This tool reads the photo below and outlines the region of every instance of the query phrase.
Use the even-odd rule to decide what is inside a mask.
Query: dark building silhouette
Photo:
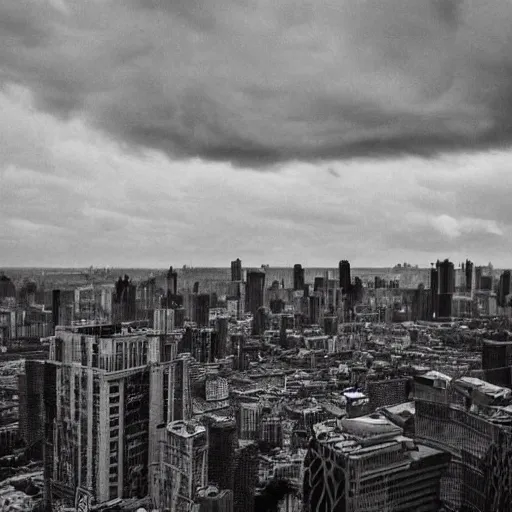
[[[210,298],[209,294],[200,294],[198,295],[193,295],[194,306],[193,311],[193,316],[192,320],[197,323],[198,327],[209,327],[209,318]]]
[[[242,281],[242,263],[241,261],[238,257],[236,260],[231,262],[231,281]]]
[[[321,299],[318,295],[314,295],[309,297],[309,319],[311,324],[318,324],[319,322],[320,311],[321,303]]]
[[[54,326],[58,326],[60,318],[61,295],[61,291],[58,289],[52,291],[52,321]]]
[[[324,278],[322,277],[315,277],[314,282],[314,291],[323,291],[325,285]]]
[[[478,266],[474,268],[475,276],[475,290],[477,291],[481,289],[482,270],[482,266]]]
[[[246,512],[254,510],[255,494],[256,486],[258,479],[258,469],[259,465],[258,456],[258,448],[256,443],[250,443],[246,442],[237,449],[235,456],[235,462],[234,503],[233,512]]]
[[[193,286],[193,293],[198,294],[199,292],[199,282],[195,282]]]
[[[439,286],[438,279],[438,266],[439,262],[438,260],[436,267],[432,267],[430,273],[430,296],[431,312],[430,310],[431,315],[429,319],[433,319],[433,318],[438,316],[438,284]]]
[[[263,335],[265,330],[269,329],[268,310],[263,306],[257,309],[256,315],[253,318],[253,327],[252,331],[253,335],[259,336]]]
[[[136,320],[136,287],[130,281],[129,276],[125,275],[124,279],[120,277],[118,281],[116,282],[112,308],[113,310],[113,322],[115,323],[126,322]]]
[[[438,306],[436,318],[448,318],[452,316],[452,300],[455,289],[455,272],[453,263],[446,259],[441,263],[437,262],[438,284],[438,295],[437,299],[438,301],[437,307]]]
[[[341,260],[339,263],[339,276],[340,288],[342,288],[344,293],[348,293],[351,288],[351,276],[350,263],[346,260]]]
[[[166,277],[167,287],[167,294],[170,295],[176,295],[177,293],[177,272],[173,270],[173,266],[170,266]]]
[[[217,340],[218,344],[217,349],[217,353],[214,357],[223,358],[227,355],[228,325],[228,317],[217,317],[215,320],[215,331],[217,334]]]
[[[493,280],[492,276],[481,276],[480,281],[480,290],[485,291],[492,291],[493,289]]]
[[[510,294],[511,274],[510,270],[506,270],[501,274],[499,282],[498,291],[498,295],[497,299],[498,303],[498,306],[502,307],[506,307],[506,297]]]
[[[214,418],[206,417],[205,421],[208,427],[209,448],[208,459],[208,479],[210,483],[215,485],[220,489],[225,489],[234,490],[235,470],[235,453],[238,447],[238,441],[237,426],[234,418]]]
[[[305,282],[304,277],[304,270],[300,264],[296,264],[294,265],[293,274],[293,282],[294,290],[303,290]]]
[[[333,335],[331,336],[337,335],[338,328],[338,324],[337,317],[335,316],[325,316],[324,319],[324,331],[326,335]]]
[[[473,266],[474,267],[473,263],[469,260],[467,258],[465,265],[465,277],[466,291],[469,292],[472,290]]]
[[[264,305],[265,273],[257,271],[247,272],[246,291],[245,299],[246,303],[246,311],[255,316],[258,309]]]
[[[10,279],[5,274],[1,273],[0,278],[0,301],[6,298],[11,298],[9,297],[16,298],[16,288]]]

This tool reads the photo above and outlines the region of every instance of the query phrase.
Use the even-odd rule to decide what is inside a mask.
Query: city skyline
[[[512,184],[508,101],[504,101],[510,91],[510,6],[503,0],[485,8],[465,2],[344,2],[335,11],[328,2],[303,2],[293,7],[267,2],[256,7],[225,0],[221,9],[205,2],[142,3],[136,0],[81,4],[73,1],[47,0],[30,5],[10,0],[1,4],[0,104],[5,120],[1,128],[0,198],[2,266],[94,266],[165,267],[168,260],[194,266],[223,266],[235,255],[254,266],[262,263],[329,267],[344,257],[358,267],[389,266],[405,260],[424,267],[444,254],[453,261],[488,262],[507,269],[512,246],[508,189]]]

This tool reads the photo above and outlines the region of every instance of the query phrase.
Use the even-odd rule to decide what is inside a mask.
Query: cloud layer
[[[264,0],[258,3],[247,0],[113,0],[84,2],[76,0],[7,0],[0,3],[0,84],[20,84],[33,94],[35,107],[63,119],[80,118],[133,150],[156,149],[174,158],[202,158],[253,167],[295,160],[346,159],[355,156],[433,155],[443,152],[508,146],[511,138],[512,101],[512,9],[509,0],[496,0],[486,3],[467,0],[298,0]]]

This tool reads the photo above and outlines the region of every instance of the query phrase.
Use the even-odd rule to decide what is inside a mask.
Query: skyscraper
[[[231,262],[231,281],[241,281],[242,279],[242,263],[241,261],[238,257],[236,260]]]
[[[160,510],[169,510],[173,512],[189,512],[197,496],[198,488],[206,487],[208,479],[208,436],[206,428],[198,423],[191,421],[176,421],[168,424],[163,433],[160,454],[160,477],[158,506]]]
[[[265,276],[265,272],[255,271],[247,272],[246,290],[246,294],[245,298],[246,302],[246,311],[250,313],[254,316],[256,315],[258,309],[264,305],[264,296]]]
[[[510,293],[511,278],[511,274],[510,270],[506,270],[501,274],[499,282],[498,293],[498,304],[501,308],[506,306],[506,298]]]
[[[45,502],[55,511],[59,502],[72,505],[77,487],[87,490],[98,504],[115,498],[144,497],[150,492],[148,475],[150,466],[154,461],[149,441],[155,437],[157,425],[163,421],[163,373],[171,362],[164,360],[167,353],[171,358],[173,353],[162,350],[166,338],[158,335],[141,333],[123,334],[116,331],[116,326],[95,325],[57,329],[55,340],[51,341],[49,361],[45,362],[44,380],[45,432]]]
[[[294,265],[293,274],[293,284],[294,290],[303,290],[304,288],[305,281],[304,276],[304,270],[301,265],[302,264],[296,264]]]
[[[339,274],[340,288],[342,288],[345,295],[350,291],[351,287],[351,276],[350,263],[346,260],[341,260],[339,263]]]
[[[173,266],[170,266],[166,277],[167,287],[167,295],[176,295],[177,293],[177,272],[173,270]]]
[[[167,406],[167,412],[166,421],[169,422],[180,420],[187,420],[191,418],[192,414],[191,382],[190,375],[190,353],[179,354],[170,364],[168,375],[168,397],[166,402]]]
[[[455,272],[453,263],[446,259],[441,263],[439,263],[437,267],[438,275],[438,318],[447,318],[452,316],[452,300],[455,287]]]
[[[201,294],[197,295],[193,295],[194,304],[192,320],[197,323],[198,327],[209,327],[209,318],[210,298],[210,294]]]
[[[124,278],[119,278],[115,285],[115,291],[113,299],[113,323],[127,322],[136,320],[136,287],[130,281],[129,276],[125,275]]]
[[[464,267],[465,273],[466,292],[470,292],[472,291],[473,283],[473,268],[474,266],[472,262],[468,259],[466,259],[465,268]]]

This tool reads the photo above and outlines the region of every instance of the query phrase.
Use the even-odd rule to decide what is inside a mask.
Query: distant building
[[[350,263],[346,260],[341,260],[339,263],[339,285],[343,290],[344,294],[348,293],[351,289],[351,272]]]
[[[123,279],[120,277],[115,286],[115,290],[113,300],[113,323],[128,322],[136,320],[136,287],[131,282],[128,276],[126,274]]]
[[[247,273],[246,290],[246,294],[245,298],[246,302],[246,306],[245,310],[255,316],[258,309],[264,305],[265,273],[257,271],[252,271]]]
[[[242,263],[241,261],[238,257],[236,260],[231,262],[231,281],[242,281]]]
[[[210,294],[200,294],[198,295],[193,295],[193,303],[194,303],[192,320],[200,327],[209,327],[209,318],[210,298]]]
[[[153,315],[153,327],[155,330],[165,334],[172,332],[175,328],[174,321],[175,310],[171,309],[155,309]]]
[[[497,301],[498,301],[498,306],[503,307],[507,307],[506,301],[506,297],[510,294],[511,288],[511,274],[510,270],[506,270],[501,274],[499,282]]]
[[[304,270],[300,264],[296,264],[295,266],[294,264],[293,275],[293,289],[296,290],[303,290],[304,288],[305,283],[304,276]]]

